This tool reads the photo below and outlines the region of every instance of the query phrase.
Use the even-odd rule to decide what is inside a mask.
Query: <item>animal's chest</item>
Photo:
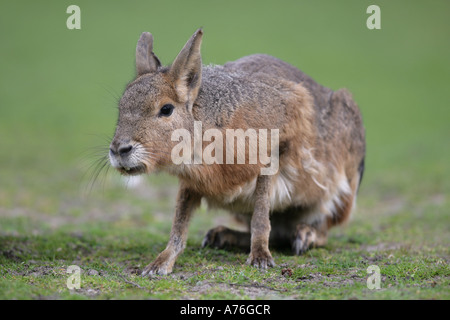
[[[253,177],[253,179],[241,185],[231,189],[231,190],[218,196],[213,197],[209,196],[205,197],[209,207],[225,209],[232,212],[245,214],[246,213],[251,214],[254,210],[256,195],[256,183],[257,179]],[[281,169],[277,174],[272,176],[270,186],[270,190],[268,195],[271,209],[273,211],[279,211],[299,202],[301,202],[301,194],[297,193],[295,182],[297,175],[290,170]]]

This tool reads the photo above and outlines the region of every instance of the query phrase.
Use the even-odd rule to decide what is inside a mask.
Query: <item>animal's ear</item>
[[[153,36],[148,32],[143,32],[141,35],[136,47],[136,67],[137,75],[139,76],[143,74],[155,72],[161,65],[160,61],[153,52]]]
[[[200,50],[203,32],[202,29],[198,29],[187,42],[174,61],[170,68],[170,74],[174,82],[177,93],[180,99],[186,103],[189,109],[191,109],[194,101],[197,97],[201,84],[202,64]]]

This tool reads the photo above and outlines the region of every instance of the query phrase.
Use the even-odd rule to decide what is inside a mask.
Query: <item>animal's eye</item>
[[[165,104],[160,110],[160,111],[159,115],[167,117],[171,115],[174,109],[174,106],[171,104]]]

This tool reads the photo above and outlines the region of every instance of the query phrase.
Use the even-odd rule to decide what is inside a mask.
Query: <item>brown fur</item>
[[[209,230],[202,244],[220,247],[246,247],[251,250],[247,263],[263,268],[275,265],[268,246],[291,246],[295,254],[300,254],[309,248],[326,244],[327,229],[347,220],[352,210],[363,169],[365,150],[364,130],[359,110],[347,90],[333,91],[320,85],[296,68],[278,59],[265,55],[252,55],[221,66],[202,66],[200,48],[203,32],[199,29],[189,40],[171,65],[163,68],[153,51],[153,37],[148,33],[142,33],[136,48],[136,79],[127,86],[119,105],[119,119],[110,152],[111,164],[123,174],[139,174],[162,170],[178,176],[180,184],[175,215],[168,245],[155,261],[146,267],[143,274],[165,274],[171,272],[176,259],[185,247],[189,219],[203,197],[210,206],[227,209],[247,225],[249,232],[238,232],[222,226]],[[203,134],[207,129],[215,129],[222,134],[224,145],[227,129],[254,129],[258,135],[258,129],[279,129],[279,144],[273,146],[279,150],[279,170],[273,175],[260,175],[263,163],[250,164],[247,151],[245,164],[238,164],[236,151],[224,147],[223,160],[231,152],[235,164],[173,164],[170,151],[180,142],[170,140],[175,129],[185,128],[193,137],[195,121],[201,121]],[[162,115],[162,107],[171,104],[173,112],[169,116]],[[202,152],[209,145],[209,141],[202,141]],[[248,151],[249,138],[244,142]]]

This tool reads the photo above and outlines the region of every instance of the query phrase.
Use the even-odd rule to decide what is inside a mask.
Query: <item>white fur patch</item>
[[[274,180],[272,185],[272,189],[270,195],[270,204],[272,210],[280,209],[292,203],[292,195],[294,191],[295,187],[295,181],[298,176],[298,171],[293,167],[288,165],[280,169]]]
[[[256,178],[253,179],[253,180],[247,183],[243,186],[238,188],[234,193],[226,197],[224,200],[225,203],[230,204],[236,200],[238,199],[242,201],[243,202],[253,202],[254,194],[256,187]]]
[[[292,203],[293,196],[295,189],[295,181],[298,176],[297,170],[291,166],[287,166],[279,170],[278,174],[272,178],[272,187],[270,191],[270,198],[269,198],[271,210],[275,210],[282,209],[288,206]],[[254,203],[255,198],[256,178],[241,187],[237,188],[231,195],[226,196],[223,200],[225,204],[231,204],[235,202],[246,204],[251,207]]]
[[[331,215],[336,212],[337,208],[342,208],[343,204],[341,198],[344,196],[351,195],[352,191],[347,178],[343,173],[339,178],[336,189],[328,198],[328,200],[322,203],[322,209],[326,215]]]
[[[314,157],[312,154],[313,148],[310,149],[302,148],[303,157],[302,161],[303,169],[309,174],[316,185],[322,189],[326,191],[328,189],[324,184],[320,182],[322,175],[324,174],[325,168],[322,163],[318,162]]]

